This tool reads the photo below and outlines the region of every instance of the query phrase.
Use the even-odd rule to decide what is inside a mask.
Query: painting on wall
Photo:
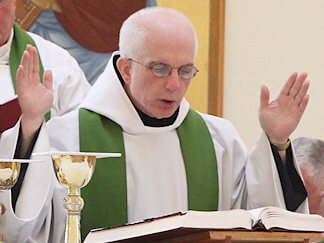
[[[17,0],[16,20],[24,29],[37,34],[50,41],[66,49],[78,62],[85,74],[88,81],[92,84],[96,81],[97,77],[102,73],[113,51],[118,50],[118,36],[120,27],[122,23],[129,15],[138,10],[145,7],[156,6],[156,0],[134,0],[130,1],[126,0],[104,0],[106,1],[98,0],[89,1],[83,0],[72,0],[68,1],[62,0]]]

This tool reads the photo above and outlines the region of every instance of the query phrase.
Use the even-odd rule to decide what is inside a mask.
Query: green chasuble
[[[9,59],[9,63],[11,76],[15,93],[17,93],[16,82],[16,73],[18,68],[20,64],[23,53],[26,49],[27,44],[31,44],[33,46],[37,48],[37,47],[33,39],[16,23],[14,23],[14,36],[12,42]],[[40,79],[42,83],[43,81],[43,75],[44,71],[40,56],[39,57],[39,63]],[[47,113],[45,117],[47,121],[50,117],[50,113]]]
[[[125,224],[128,222],[127,211],[127,192],[126,169],[126,162],[122,128],[117,124],[109,119],[96,113],[80,108],[79,113],[80,152],[114,152],[122,153],[122,156],[118,158],[105,158],[99,160],[107,160],[96,163],[95,171],[91,180],[88,185],[81,190],[82,196],[85,202],[81,217],[81,227],[83,239],[91,229]],[[179,138],[186,171],[188,191],[188,208],[192,210],[210,211],[214,211],[218,209],[218,185],[217,162],[213,142],[207,126],[202,118],[197,112],[190,110],[182,124],[178,127],[177,131]]]

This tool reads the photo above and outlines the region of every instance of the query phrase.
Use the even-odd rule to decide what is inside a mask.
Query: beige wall
[[[207,91],[208,83],[207,76],[208,78],[208,49],[209,27],[209,0],[204,0],[200,1],[194,0],[157,0],[158,5],[161,6],[173,8],[178,10],[184,14],[191,19],[196,30],[198,38],[199,44],[198,54],[196,59],[195,66],[200,70],[196,77],[192,80],[186,96],[190,103],[193,108],[202,112],[207,112],[207,100],[208,95]]]
[[[224,117],[233,123],[249,149],[253,146],[261,131],[258,121],[257,114],[259,103],[260,84],[265,84],[270,88],[271,98],[274,99],[278,94],[282,86],[290,74],[294,71],[308,71],[311,82],[310,93],[310,101],[301,123],[291,138],[302,136],[324,139],[324,0],[226,0],[225,23],[224,97]],[[171,7],[179,10],[188,16],[193,22],[198,34],[199,42],[199,50],[196,64],[201,71],[193,81],[186,97],[191,103],[194,108],[203,112],[207,112],[207,80],[208,62],[209,0],[158,0],[158,5]]]
[[[266,84],[270,89],[271,97],[275,98],[289,75],[294,71],[308,71],[311,82],[310,93],[310,103],[298,128],[291,138],[302,136],[324,139],[324,0],[226,0],[225,33],[225,58],[224,87],[224,117],[230,120],[235,126],[249,148],[251,148],[260,132],[257,116],[257,111],[259,103],[260,84]]]

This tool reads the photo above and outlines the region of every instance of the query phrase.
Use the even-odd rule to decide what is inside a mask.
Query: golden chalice
[[[41,153],[33,154],[38,156],[43,155],[51,155],[56,176],[59,182],[64,186],[68,188],[68,194],[64,201],[64,206],[67,211],[67,216],[65,232],[65,243],[72,243],[81,242],[80,219],[81,211],[84,205],[84,201],[80,195],[80,189],[88,184],[94,171],[96,162],[96,158],[115,157],[119,157],[122,155],[118,153],[96,153],[74,152],[49,152],[45,153]]]
[[[15,184],[17,182],[20,171],[20,164],[23,163],[38,162],[40,161],[36,161],[21,159],[0,159],[0,193],[11,189]],[[4,205],[0,202],[0,218],[1,220],[1,216],[5,213],[6,209]],[[3,240],[3,231],[2,233],[0,228],[0,242],[4,241]]]
[[[0,194],[1,192],[2,191],[9,190],[14,186],[17,181],[19,175],[20,169],[20,164],[19,162],[15,160],[5,159],[1,159],[0,162]],[[4,205],[0,202],[0,217],[5,213],[6,209]],[[3,242],[3,233],[1,229],[0,230],[0,242]]]

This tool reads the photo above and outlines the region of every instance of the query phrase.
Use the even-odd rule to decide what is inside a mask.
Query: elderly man
[[[34,144],[36,149],[45,151],[49,149],[48,143],[38,143],[36,138],[38,134],[46,140],[46,129],[40,129],[46,113],[47,120],[51,117],[60,116],[73,110],[80,104],[89,90],[90,86],[78,64],[66,51],[34,34],[25,32],[18,25],[14,24],[16,0],[0,0],[0,102],[1,107],[0,122],[0,158],[29,158]],[[40,238],[30,238],[36,239],[40,242],[46,242],[50,228],[46,225],[45,216],[51,214],[51,207],[46,198],[51,198],[53,193],[52,178],[52,169],[47,163],[40,165],[31,165],[23,164],[18,182],[10,192],[0,192],[0,202],[6,206],[6,214],[0,217],[0,231],[11,232],[12,236],[6,241],[21,242],[20,238],[14,236],[21,228],[25,228],[32,235],[38,235],[43,232]],[[39,82],[42,76],[43,83]],[[19,97],[19,105],[17,98],[17,93]],[[20,122],[16,123],[20,116]],[[14,153],[16,146],[18,149]]]
[[[198,71],[194,65],[198,44],[194,28],[188,18],[175,10],[156,7],[138,11],[129,17],[122,25],[119,42],[120,52],[114,53],[105,70],[82,103],[80,111],[74,111],[62,117],[54,118],[47,125],[52,148],[61,151],[121,152],[123,156],[119,159],[106,159],[97,163],[94,175],[89,184],[82,189],[82,196],[85,200],[81,223],[83,237],[93,228],[134,222],[190,209],[199,210],[224,210],[236,208],[250,209],[268,205],[276,206],[299,212],[308,212],[305,189],[289,143],[289,137],[298,125],[309,99],[307,92],[309,85],[306,73],[292,73],[277,99],[269,103],[269,90],[264,86],[261,90],[261,103],[259,113],[259,118],[263,132],[249,156],[245,147],[231,123],[221,118],[193,111],[184,97],[191,80]],[[54,234],[64,234],[57,230]]]
[[[191,80],[197,73],[194,63],[197,51],[197,38],[191,22],[183,15],[177,11],[158,7],[141,10],[128,18],[121,27],[119,44],[120,52],[114,53],[105,70],[81,105],[82,109],[65,117],[54,119],[48,125],[52,147],[58,150],[116,152],[122,152],[124,156],[117,162],[113,159],[98,163],[92,181],[81,191],[86,203],[82,213],[82,230],[84,235],[92,228],[133,222],[189,209],[204,210],[225,210],[235,208],[245,208],[249,209],[269,205],[281,207],[300,212],[308,212],[305,189],[300,176],[300,171],[294,160],[288,138],[298,125],[309,99],[307,92],[309,85],[306,73],[293,73],[284,86],[277,99],[269,103],[269,92],[266,86],[262,86],[259,118],[263,133],[251,153],[247,154],[246,149],[232,125],[226,120],[206,114],[200,114],[192,110],[184,97]],[[60,139],[69,130],[70,136],[65,139]],[[75,124],[74,128],[66,124]]]

